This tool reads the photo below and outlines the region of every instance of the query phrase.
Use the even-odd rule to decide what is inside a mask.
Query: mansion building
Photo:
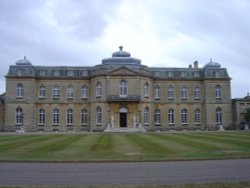
[[[222,68],[221,65],[211,60],[204,67],[200,68],[197,61],[185,68],[159,67],[151,67],[141,64],[141,60],[131,57],[130,53],[125,52],[121,46],[118,51],[113,53],[112,57],[103,59],[101,63],[95,66],[35,66],[25,57],[21,60],[17,61],[15,65],[11,65],[6,76],[6,90],[4,102],[1,102],[1,107],[4,112],[1,128],[2,131],[12,131],[23,130],[28,132],[39,131],[104,131],[108,129],[136,128],[140,127],[148,131],[163,130],[218,130],[220,125],[225,128],[229,128],[233,126],[232,113],[231,90],[230,84],[231,80],[228,74],[226,68]]]

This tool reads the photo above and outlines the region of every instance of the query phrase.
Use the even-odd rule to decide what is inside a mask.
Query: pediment
[[[120,75],[125,76],[129,76],[138,75],[139,73],[133,70],[126,67],[121,67],[117,69],[110,72],[109,71],[109,75],[115,76],[116,75],[122,76]]]

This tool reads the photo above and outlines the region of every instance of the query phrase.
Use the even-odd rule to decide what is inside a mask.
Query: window
[[[156,109],[154,113],[154,121],[156,125],[159,125],[161,122],[161,114],[159,109]]]
[[[83,86],[81,90],[81,98],[88,98],[88,90],[87,86]]]
[[[68,109],[67,112],[67,125],[73,125],[73,118],[74,114],[72,109]]]
[[[222,110],[219,106],[216,110],[216,124],[222,124]]]
[[[19,125],[23,125],[24,114],[22,108],[18,107],[16,110],[16,124]]]
[[[147,82],[144,84],[144,97],[148,97],[149,95],[148,90],[149,92],[149,86]]]
[[[44,125],[45,123],[45,110],[43,109],[39,109],[39,117],[38,124],[40,125]]]
[[[97,107],[96,112],[96,124],[99,125],[102,123],[102,111],[100,107]]]
[[[182,124],[187,124],[187,109],[182,109],[181,112],[181,120]]]
[[[174,90],[173,86],[169,86],[168,89],[168,99],[174,99]]]
[[[121,81],[120,82],[120,96],[122,97],[126,97],[127,95],[127,82],[123,80]]]
[[[39,91],[39,98],[45,98],[46,90],[45,91],[45,86],[40,86]]]
[[[200,88],[199,87],[195,87],[194,92],[194,98],[195,100],[199,100],[200,98]]]
[[[16,88],[16,97],[18,98],[22,98],[24,94],[24,89],[22,84],[20,83],[19,83]]]
[[[168,123],[170,124],[174,124],[174,109],[169,109],[168,112]]]
[[[60,76],[60,71],[59,70],[55,70],[53,74],[55,76]]]
[[[144,124],[149,124],[149,108],[147,107],[145,107],[144,112]]]
[[[182,100],[186,100],[187,98],[187,87],[185,86],[183,86],[181,90],[181,98]]]
[[[71,77],[75,76],[74,75],[74,71],[73,70],[69,70],[68,72],[68,76]]]
[[[54,86],[53,89],[53,98],[56,99],[60,98],[60,90],[59,86]]]
[[[82,109],[81,112],[81,124],[83,125],[87,125],[88,123],[88,111],[86,109]]]
[[[74,90],[73,86],[69,86],[67,89],[67,98],[69,99],[73,99],[74,97]]]
[[[99,81],[96,86],[96,96],[99,97],[102,95],[102,85]]]
[[[221,88],[218,84],[215,88],[215,95],[216,99],[221,99]]]
[[[201,122],[201,116],[200,109],[195,109],[194,114],[195,125],[196,124],[200,124]]]
[[[53,125],[58,125],[59,123],[59,110],[58,109],[54,109],[53,112]]]
[[[156,86],[154,90],[155,92],[155,99],[160,99],[160,87],[158,86]]]

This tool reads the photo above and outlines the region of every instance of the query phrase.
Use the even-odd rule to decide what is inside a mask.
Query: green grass
[[[112,134],[102,133],[80,134],[48,134],[26,135],[21,134],[17,135],[0,135],[0,161],[14,161],[37,162],[41,161],[50,162],[78,162],[101,161],[157,161],[180,160],[214,159],[237,158],[250,158],[250,132],[241,132],[194,132],[162,133],[132,134]]]

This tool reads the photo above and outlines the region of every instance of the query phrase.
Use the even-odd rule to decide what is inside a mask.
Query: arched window
[[[88,98],[88,87],[87,86],[83,86],[81,90],[81,98]]]
[[[200,88],[199,87],[195,87],[194,92],[194,98],[195,100],[199,100],[201,95],[200,92]]]
[[[147,82],[144,84],[144,97],[148,97],[149,95],[149,91],[148,93],[149,89],[149,86]]]
[[[88,123],[88,111],[86,109],[82,109],[81,112],[81,124],[83,125],[87,125]]]
[[[54,109],[53,112],[53,125],[59,125],[59,110],[58,109]]]
[[[160,88],[161,87],[157,86],[154,88],[155,98],[156,99],[160,99]]]
[[[187,124],[187,108],[186,110],[185,108],[181,110],[181,120],[182,124]]]
[[[123,81],[120,81],[120,96],[122,97],[126,97],[127,95],[127,82],[125,80],[121,80]]]
[[[60,98],[60,90],[59,86],[54,86],[53,89],[53,98],[56,99]]]
[[[168,123],[170,124],[174,124],[174,108],[173,110],[172,108],[168,110]]]
[[[144,112],[144,124],[148,125],[149,123],[149,108],[147,107],[145,107]]]
[[[16,124],[19,125],[23,125],[24,114],[22,108],[18,107],[16,110]]]
[[[67,125],[73,125],[74,116],[74,112],[73,109],[68,109],[67,112]]]
[[[18,98],[22,98],[24,94],[24,89],[22,84],[20,83],[19,83],[16,88],[16,97]]]
[[[161,122],[161,113],[159,109],[156,109],[154,113],[154,121],[156,125],[159,125]]]
[[[39,112],[38,117],[39,117],[38,124],[40,125],[44,125],[45,123],[45,110],[41,108],[40,110],[39,108]]]
[[[99,81],[96,86],[96,96],[98,97],[102,96],[102,85]]]
[[[196,110],[195,108],[194,115],[195,124],[200,124],[201,122],[201,116],[200,109],[197,108]]]
[[[102,111],[100,107],[97,107],[96,110],[96,124],[99,125],[102,123]]]
[[[184,85],[181,89],[181,98],[182,100],[186,100],[187,98],[187,87],[185,86]]]
[[[222,110],[219,106],[216,110],[216,124],[222,124]]]
[[[169,100],[174,99],[174,90],[173,86],[169,86],[168,89],[168,99],[171,99]]]
[[[45,86],[40,86],[39,89],[39,98],[45,98],[46,92]]]
[[[71,86],[68,86],[67,91],[67,98],[70,99],[74,98],[74,90],[73,86],[69,85]]]
[[[218,84],[215,88],[215,95],[216,99],[221,99],[221,86],[219,85]]]

